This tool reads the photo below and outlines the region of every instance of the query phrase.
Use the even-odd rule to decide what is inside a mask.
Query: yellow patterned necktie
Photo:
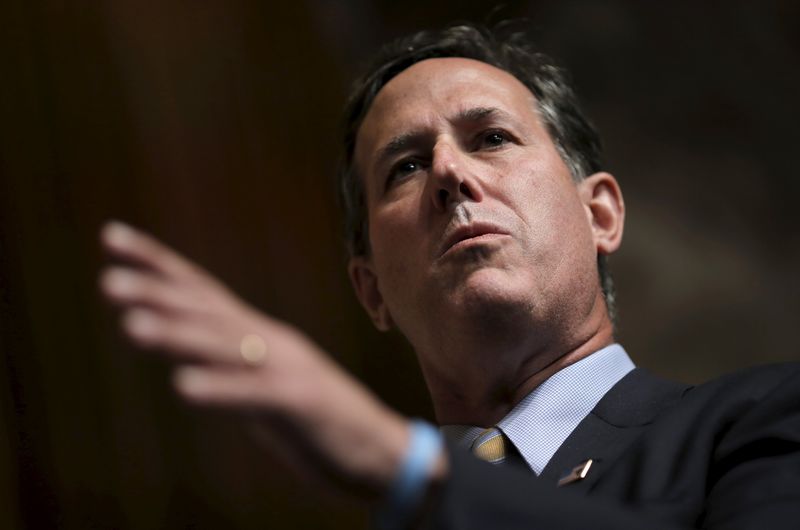
[[[503,434],[500,430],[495,427],[490,427],[481,432],[471,446],[471,451],[479,458],[493,464],[499,464],[503,462],[507,455],[507,443]]]

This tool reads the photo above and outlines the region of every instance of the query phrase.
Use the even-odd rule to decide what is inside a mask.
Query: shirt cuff
[[[386,530],[393,530],[405,528],[414,518],[427,489],[430,475],[443,449],[443,437],[436,427],[420,419],[411,420],[409,446],[399,470],[390,488],[386,502],[376,514],[376,522],[379,529]]]

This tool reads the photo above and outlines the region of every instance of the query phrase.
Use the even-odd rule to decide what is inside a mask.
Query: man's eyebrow
[[[483,120],[487,118],[498,116],[507,117],[507,113],[495,107],[475,107],[473,108],[465,109],[458,113],[456,117],[456,121],[460,121],[475,122]]]
[[[419,141],[420,134],[416,133],[403,133],[392,138],[379,150],[377,160],[379,164],[392,157],[398,153],[406,149],[411,145]]]

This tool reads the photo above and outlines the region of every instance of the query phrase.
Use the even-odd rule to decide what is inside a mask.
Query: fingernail
[[[192,368],[183,368],[177,370],[175,376],[175,383],[179,390],[188,394],[196,394],[202,392],[203,389],[206,383],[207,377],[200,370]]]
[[[128,294],[133,290],[135,283],[133,275],[125,271],[117,269],[111,269],[104,274],[103,279],[103,285],[109,293],[117,295],[123,295]]]
[[[133,233],[133,229],[129,226],[119,221],[114,220],[108,222],[104,227],[102,233],[103,239],[107,242],[114,245],[124,245],[130,238]]]
[[[148,312],[141,310],[135,310],[130,312],[129,312],[125,318],[126,327],[130,333],[139,338],[149,338],[154,335],[158,327],[157,318],[152,315]]]

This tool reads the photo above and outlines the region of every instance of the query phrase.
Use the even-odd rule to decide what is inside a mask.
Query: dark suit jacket
[[[614,386],[562,445],[539,477],[513,469],[492,467],[451,446],[451,472],[425,522],[425,527],[447,529],[598,529],[705,528],[734,529],[757,528],[800,528],[800,364],[784,364],[764,367],[735,374],[695,387],[665,381],[637,368]],[[594,461],[585,479],[557,488],[558,478],[589,457]]]

